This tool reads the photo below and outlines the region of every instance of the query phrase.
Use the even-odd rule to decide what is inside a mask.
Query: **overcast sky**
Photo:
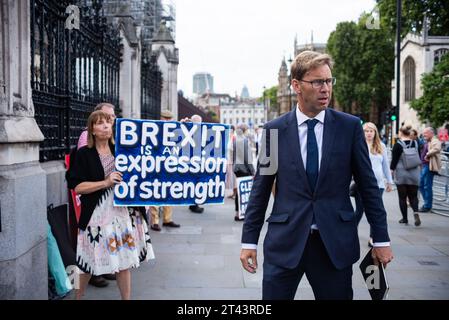
[[[375,0],[222,0],[175,0],[176,8],[176,44],[179,49],[178,88],[188,96],[192,96],[193,74],[197,72],[210,72],[214,78],[214,91],[218,93],[240,94],[243,86],[247,85],[250,95],[254,97],[261,95],[263,86],[270,87],[277,84],[277,76],[283,55],[288,60],[293,53],[293,44],[296,33],[300,44],[310,41],[312,29],[315,43],[325,43],[338,22],[347,21],[356,21],[363,11],[371,11],[375,5]]]

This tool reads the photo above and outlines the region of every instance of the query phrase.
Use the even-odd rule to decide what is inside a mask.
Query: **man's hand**
[[[240,258],[243,268],[247,271],[251,273],[256,273],[257,265],[257,250],[253,249],[242,249],[241,252]]]
[[[386,191],[389,192],[393,191],[392,190],[392,185],[388,183],[387,184]]]
[[[372,256],[376,264],[376,266],[379,262],[383,264],[384,268],[386,267],[388,263],[392,261],[394,257],[390,246],[387,247],[374,247],[372,251]]]

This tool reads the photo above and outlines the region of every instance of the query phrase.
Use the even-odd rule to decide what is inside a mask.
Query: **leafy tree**
[[[360,40],[360,54],[359,71],[363,86],[359,89],[361,94],[357,94],[359,100],[364,102],[362,105],[366,108],[368,105],[367,100],[362,100],[365,98],[377,105],[382,110],[391,105],[391,81],[394,77],[394,37],[388,34],[388,29],[381,25],[379,29],[370,29],[366,28],[366,22],[370,15],[363,14],[358,23]],[[365,109],[364,112],[369,112],[369,109]]]
[[[335,99],[345,112],[351,112],[353,101],[354,103],[355,91],[354,83],[358,83],[358,65],[359,38],[357,25],[353,22],[343,22],[338,24],[336,30],[331,33],[327,42],[327,50],[331,55],[335,63],[333,71],[333,75],[337,78],[337,83],[334,90]]]
[[[424,92],[423,96],[411,102],[411,107],[416,110],[421,121],[430,121],[433,126],[438,127],[444,124],[449,118],[449,54],[445,54],[439,62],[430,73],[423,75],[421,83]]]
[[[394,76],[394,51],[393,38],[389,34],[387,28],[383,27],[379,29],[366,28],[366,22],[370,15],[364,13],[357,24],[353,22],[342,22],[338,24],[335,31],[331,33],[327,45],[327,50],[331,55],[335,63],[333,74],[337,79],[337,83],[334,89],[334,94],[338,104],[345,112],[354,112],[361,114],[367,120],[373,107],[378,108],[379,114],[391,104],[391,81]],[[376,118],[370,121],[378,122]]]
[[[449,35],[449,1],[445,0],[402,0],[402,11],[401,18],[402,26],[401,33],[403,37],[410,32],[422,32],[424,13],[426,13],[430,21],[429,35],[439,35],[437,36]],[[381,24],[389,28],[391,34],[396,34],[396,0],[377,0],[380,16]]]
[[[270,101],[270,111],[277,111],[278,107],[277,102],[277,96],[278,86],[274,86],[265,90],[264,89],[263,95],[264,96],[260,97],[260,102],[263,103],[264,103],[264,98]]]
[[[213,111],[208,109],[207,108],[206,113],[213,121],[218,122],[219,122],[219,120],[218,115]]]

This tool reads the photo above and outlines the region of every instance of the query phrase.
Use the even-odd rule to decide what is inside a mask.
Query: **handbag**
[[[254,175],[254,169],[252,165],[250,164],[234,164],[233,166],[233,170],[234,174],[238,177],[241,176],[245,176]]]
[[[402,156],[404,168],[408,170],[413,169],[417,167],[421,164],[421,160],[418,153],[418,149],[416,147],[412,147],[412,144],[417,142],[413,141],[407,146],[403,141],[399,140],[398,142],[403,148],[403,154]]]
[[[238,177],[254,175],[255,171],[253,165],[248,163],[247,153],[248,151],[248,142],[245,138],[244,143],[244,163],[236,163],[236,161],[234,161],[233,167],[233,171],[236,176]],[[233,150],[236,150],[236,143],[234,140],[233,145],[234,145]]]

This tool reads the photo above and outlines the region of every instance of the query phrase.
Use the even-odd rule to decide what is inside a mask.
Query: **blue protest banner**
[[[239,207],[239,219],[243,219],[245,217],[246,209],[248,204],[251,191],[253,183],[253,177],[251,176],[248,176],[244,177],[236,178],[238,197]]]
[[[229,126],[222,124],[145,120],[117,119],[116,128],[115,162],[116,170],[123,174],[123,181],[114,188],[114,204],[118,206],[173,205],[212,204],[224,204],[226,164],[226,148],[229,132]]]

